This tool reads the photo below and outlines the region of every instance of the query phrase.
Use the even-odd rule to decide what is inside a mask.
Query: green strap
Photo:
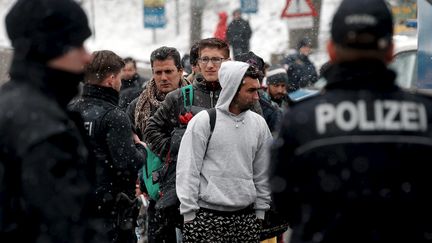
[[[192,85],[188,85],[183,87],[182,86],[181,90],[183,98],[184,106],[186,110],[187,111],[189,112],[193,103],[193,87]]]

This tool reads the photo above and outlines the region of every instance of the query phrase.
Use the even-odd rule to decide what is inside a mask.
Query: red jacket
[[[220,40],[226,41],[226,40],[227,20],[228,16],[226,12],[220,12],[218,13],[219,17],[219,21],[216,29],[214,35],[215,38],[222,39]]]

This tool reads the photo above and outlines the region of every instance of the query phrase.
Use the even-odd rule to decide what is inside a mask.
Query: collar
[[[11,79],[16,82],[22,82],[38,89],[49,97],[53,98],[59,103],[61,107],[65,108],[72,98],[78,94],[79,83],[84,79],[84,74],[82,73],[77,74],[59,70],[50,68],[44,64],[36,62],[20,60],[13,60],[10,72]]]
[[[137,84],[138,86],[138,81],[140,77],[137,73],[133,75],[131,79],[122,79],[122,84],[121,88],[122,90],[125,89],[136,86]]]
[[[97,85],[91,84],[85,84],[83,91],[83,97],[89,97],[103,100],[108,102],[116,106],[118,106],[119,98],[119,94],[117,91],[110,87],[105,87]]]
[[[202,75],[197,75],[197,76],[193,82],[194,87],[195,86],[199,89],[206,92],[217,91],[219,91],[223,88],[219,85],[221,84],[217,81],[215,82],[210,82],[206,81]]]
[[[356,61],[336,64],[331,65],[322,75],[327,79],[328,83],[325,87],[326,90],[337,89],[360,89],[383,90],[389,90],[398,89],[395,83],[396,74],[391,70],[382,62],[378,60],[360,60]]]

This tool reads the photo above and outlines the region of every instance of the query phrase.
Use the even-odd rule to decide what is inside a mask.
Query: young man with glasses
[[[143,134],[143,139],[151,148],[155,153],[159,154],[161,158],[167,166],[160,177],[161,197],[156,203],[156,211],[166,223],[166,227],[169,227],[174,230],[173,225],[177,224],[178,227],[182,227],[182,219],[179,213],[179,203],[175,191],[176,163],[179,144],[183,133],[187,125],[187,119],[182,119],[183,123],[181,123],[179,117],[190,117],[202,110],[214,107],[218,99],[221,88],[218,81],[218,73],[222,62],[229,59],[229,46],[221,40],[214,38],[203,39],[199,43],[199,54],[198,63],[201,73],[193,80],[192,91],[188,91],[188,98],[192,97],[192,102],[188,105],[189,99],[185,103],[184,94],[180,88],[168,94],[154,115],[149,119]]]

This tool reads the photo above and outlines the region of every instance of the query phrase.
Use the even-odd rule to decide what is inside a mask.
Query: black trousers
[[[148,243],[176,243],[176,227],[178,227],[179,220],[180,216],[179,211],[177,206],[173,206],[171,207],[158,210],[155,209],[155,205],[156,203],[152,199],[147,210],[148,216]]]

